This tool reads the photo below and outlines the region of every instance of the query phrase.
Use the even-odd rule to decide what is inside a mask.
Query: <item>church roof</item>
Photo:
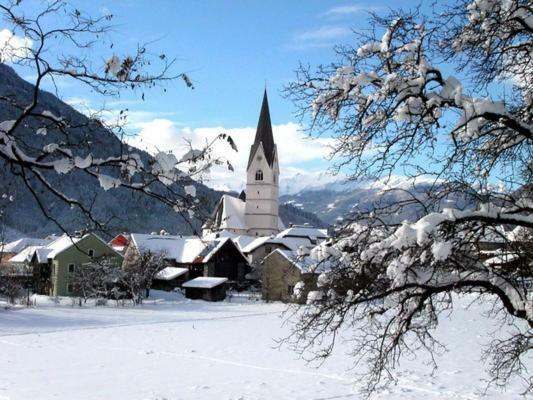
[[[272,166],[275,158],[275,146],[272,129],[267,95],[266,88],[265,90],[261,110],[257,128],[254,142],[251,149],[248,164],[249,167],[258,148],[260,143],[262,143],[266,159],[269,165]]]

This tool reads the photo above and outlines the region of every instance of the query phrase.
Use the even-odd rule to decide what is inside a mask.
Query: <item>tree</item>
[[[285,89],[300,110],[302,118],[311,118],[310,131],[316,135],[331,131],[335,138],[332,153],[334,171],[345,173],[353,180],[383,180],[386,184],[395,173],[405,175],[412,187],[386,189],[383,195],[402,190],[401,200],[376,205],[375,210],[356,210],[337,231],[332,241],[314,250],[315,257],[337,265],[319,280],[320,286],[299,315],[290,342],[300,351],[314,349],[318,357],[328,357],[342,328],[350,326],[356,362],[366,361],[370,364],[367,391],[372,393],[380,382],[393,380],[393,369],[403,354],[422,347],[432,355],[439,345],[432,335],[442,313],[453,309],[453,293],[475,293],[483,302],[493,301],[492,315],[498,315],[513,333],[504,340],[494,340],[487,352],[492,383],[505,387],[511,377],[522,374],[531,392],[533,383],[522,362],[533,347],[533,124],[533,60],[533,9],[530,1],[460,0],[448,8],[426,15],[416,11],[394,11],[386,17],[372,14],[370,32],[358,34],[357,46],[338,48],[340,61],[313,71],[307,66],[300,66],[296,80]],[[416,209],[417,217],[414,221],[398,221],[397,217],[408,207]],[[425,194],[413,189],[422,180],[426,183]]]
[[[15,304],[17,298],[21,297],[24,288],[20,273],[14,268],[9,266],[5,266],[0,269],[0,294],[6,297],[9,303]]]
[[[73,292],[77,294],[85,304],[88,299],[103,300],[114,298],[118,299],[120,296],[120,288],[122,273],[120,266],[116,264],[116,259],[104,256],[91,261],[75,268],[73,273],[68,282],[73,285]]]
[[[132,90],[144,99],[147,90],[180,78],[189,88],[194,87],[190,79],[185,73],[174,73],[174,61],[164,54],[152,55],[146,45],[140,45],[131,54],[116,55],[110,38],[112,14],[94,18],[62,0],[51,0],[31,9],[24,9],[21,1],[9,0],[0,3],[0,16],[8,30],[3,30],[0,39],[0,63],[9,63],[34,76],[32,92],[23,94],[0,93],[0,107],[10,111],[11,118],[0,122],[0,160],[2,167],[10,172],[21,186],[26,187],[43,213],[65,231],[56,219],[52,208],[42,200],[42,193],[51,194],[55,201],[64,202],[85,217],[92,229],[105,230],[107,221],[100,221],[93,212],[91,199],[73,198],[60,189],[51,177],[59,177],[66,182],[82,175],[96,181],[105,190],[121,188],[147,196],[172,208],[188,222],[201,211],[201,204],[196,198],[196,191],[192,180],[206,172],[211,164],[223,162],[211,153],[211,143],[206,143],[205,148],[195,149],[189,143],[189,151],[180,158],[171,153],[161,152],[148,159],[122,141],[117,148],[105,150],[112,152],[108,157],[100,158],[94,155],[94,144],[73,132],[91,132],[104,129],[115,134],[122,140],[125,136],[126,110],[121,110],[115,122],[106,121],[101,113],[91,114],[88,121],[73,115],[59,115],[41,106],[44,93],[40,90],[46,82],[52,82],[58,93],[58,79],[68,80],[105,98],[110,96],[117,97],[126,90]],[[107,61],[99,62],[91,59],[97,50],[109,53]],[[227,140],[234,149],[234,142],[224,133],[215,140]]]
[[[134,300],[134,304],[141,304],[143,296],[148,297],[154,279],[156,274],[167,266],[164,252],[154,252],[147,250],[135,255],[131,257],[124,263],[121,281],[126,288]]]

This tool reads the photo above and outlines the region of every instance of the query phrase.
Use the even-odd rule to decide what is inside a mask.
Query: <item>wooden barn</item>
[[[244,280],[250,268],[247,258],[230,238],[219,238],[212,240],[207,240],[192,236],[154,235],[142,234],[130,234],[131,241],[125,254],[124,268],[130,263],[134,262],[138,255],[149,251],[153,253],[162,255],[168,267],[188,268],[188,278],[193,279],[197,277],[219,277],[226,278],[230,281],[238,282]]]
[[[184,288],[186,297],[190,299],[201,299],[207,301],[221,301],[225,299],[227,287],[226,286],[227,278],[213,277],[199,277],[184,283],[182,287]]]

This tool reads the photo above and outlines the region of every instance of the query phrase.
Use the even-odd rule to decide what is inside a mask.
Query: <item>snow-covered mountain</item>
[[[389,205],[400,200],[411,197],[407,192],[414,194],[422,201],[425,197],[425,191],[436,182],[426,179],[420,178],[414,181],[401,176],[394,176],[386,180],[385,179],[372,182],[361,182],[347,181],[342,179],[306,189],[293,194],[281,195],[280,204],[288,204],[301,210],[311,212],[328,224],[334,224],[357,210],[370,211],[379,206]],[[399,222],[405,220],[414,220],[420,211],[415,205],[405,208],[392,217]],[[456,196],[443,201],[440,207],[448,207],[453,206],[461,208],[465,206],[463,198]],[[399,190],[389,190],[394,188]]]
[[[47,175],[47,179],[62,192],[73,198],[82,199],[100,221],[108,221],[108,232],[112,234],[120,231],[149,232],[163,229],[170,233],[191,233],[191,226],[170,208],[152,199],[123,188],[104,191],[95,180],[81,173],[73,171],[66,178],[53,173]],[[17,171],[0,160],[0,197],[5,193],[14,198],[13,202],[8,203],[3,220],[2,231],[11,239],[20,233],[37,237],[59,232],[58,226],[50,219],[44,216],[31,192],[16,175]],[[31,121],[28,125],[16,133],[34,148],[41,148],[48,143],[65,141],[89,145],[91,153],[98,158],[105,158],[117,153],[121,141],[112,133],[97,124],[90,124],[90,129],[69,129],[67,139],[56,132],[49,131],[47,135],[34,135],[36,121]],[[80,214],[45,190],[33,179],[31,183],[47,211],[65,228],[72,231],[84,228],[87,222]],[[0,96],[7,95],[28,101],[35,87],[18,76],[12,68],[0,63]],[[87,125],[88,118],[50,93],[42,91],[40,95],[40,108],[64,117],[80,125]],[[316,224],[317,217],[289,206],[282,206],[279,211],[286,225],[290,222]],[[203,202],[206,216],[214,207],[222,193],[209,188],[202,184],[193,182],[197,189],[197,197]],[[13,119],[17,111],[3,103],[0,109],[0,121]],[[138,150],[145,165],[151,157],[148,153]],[[197,228],[201,227],[202,221],[193,220],[192,224]],[[30,146],[27,151],[31,152]]]

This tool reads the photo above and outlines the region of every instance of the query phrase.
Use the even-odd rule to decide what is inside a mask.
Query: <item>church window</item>
[[[263,171],[261,170],[257,170],[255,176],[256,181],[262,181],[263,179]]]

